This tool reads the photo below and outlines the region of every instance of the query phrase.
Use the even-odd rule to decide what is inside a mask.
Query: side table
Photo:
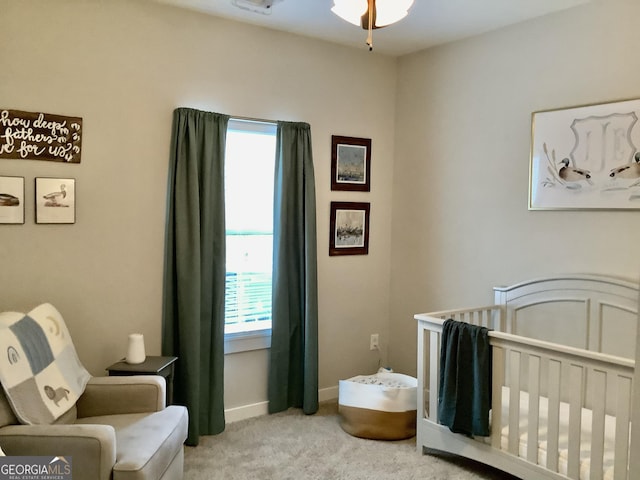
[[[173,402],[173,391],[174,369],[178,357],[170,356],[147,356],[144,362],[137,364],[128,364],[124,359],[106,368],[109,376],[155,375],[163,376],[166,380],[167,389],[166,390],[166,404],[170,406]]]

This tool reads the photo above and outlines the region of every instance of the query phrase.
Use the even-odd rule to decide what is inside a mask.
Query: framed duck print
[[[36,224],[71,224],[75,223],[76,204],[76,184],[75,179],[69,178],[49,178],[39,177],[35,179],[35,198]]]
[[[24,177],[0,176],[0,224],[24,224]]]

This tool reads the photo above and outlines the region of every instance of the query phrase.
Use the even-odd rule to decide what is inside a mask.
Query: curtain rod
[[[230,119],[244,121],[256,122],[265,123],[277,124],[278,120],[272,120],[253,117],[230,115]]]
[[[254,117],[244,116],[238,115],[234,115],[223,113],[231,119],[242,121],[277,124],[278,120],[274,120]],[[215,112],[207,109],[207,110],[196,107],[179,107],[175,110],[193,110],[208,113],[217,113],[222,114],[222,112]]]

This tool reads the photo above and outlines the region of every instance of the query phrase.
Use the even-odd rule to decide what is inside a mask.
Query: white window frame
[[[253,330],[233,331],[227,333],[227,327],[225,324],[224,347],[224,355],[255,350],[267,349],[271,347],[271,327],[265,328],[258,328]],[[231,118],[228,125],[227,130],[233,129],[237,130],[276,134],[277,124],[272,122]],[[270,322],[256,322],[256,326],[260,327],[260,323],[271,323]]]

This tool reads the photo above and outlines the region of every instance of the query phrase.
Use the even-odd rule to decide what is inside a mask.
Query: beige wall
[[[550,274],[568,272],[605,273],[637,280],[639,263],[635,248],[640,242],[640,213],[636,211],[527,211],[531,113],[535,111],[640,97],[640,57],[635,53],[640,3],[635,0],[601,1],[482,36],[400,58],[399,63],[393,210],[392,294],[390,322],[391,338],[390,353],[391,363],[408,372],[416,372],[414,313],[492,303],[492,286]]]
[[[180,105],[244,116],[307,122],[312,126],[316,174],[318,217],[320,348],[320,388],[334,388],[339,379],[376,369],[379,357],[369,350],[369,334],[379,332],[384,346],[388,339],[391,201],[395,97],[395,59],[233,22],[138,0],[29,0],[0,0],[0,108],[42,112],[83,117],[84,132],[81,165],[66,165],[43,161],[0,160],[0,174],[26,177],[26,223],[22,226],[0,226],[0,310],[25,310],[49,300],[64,314],[83,362],[94,375],[104,374],[104,368],[124,355],[127,334],[138,330],[145,335],[148,354],[160,354],[165,198],[172,111]],[[332,134],[373,138],[372,192],[368,194],[330,192],[330,138]],[[329,203],[333,200],[371,201],[371,231],[369,256],[328,258]],[[75,225],[34,225],[33,188],[35,176],[74,177],[77,182],[77,221]],[[232,407],[265,401],[267,350],[227,356],[226,407]]]
[[[159,354],[166,180],[172,109],[181,105],[238,115],[309,122],[312,126],[317,183],[320,317],[320,388],[331,389],[342,378],[375,370],[379,357],[368,350],[369,334],[381,333],[384,362],[405,373],[415,373],[415,326],[411,316],[416,312],[491,302],[491,286],[558,272],[597,272],[637,279],[638,265],[633,247],[640,239],[638,212],[531,212],[527,210],[530,116],[532,111],[597,102],[640,97],[640,60],[633,53],[640,6],[635,0],[602,1],[474,38],[396,59],[141,1],[0,0],[0,107],[81,116],[84,120],[83,160],[80,166],[17,160],[0,160],[0,174],[26,177],[26,225],[0,227],[0,310],[29,308],[43,301],[52,301],[65,315],[83,361],[94,375],[124,354],[126,334],[137,330],[145,334],[149,354]],[[368,194],[330,192],[330,136],[334,134],[373,138],[372,192]],[[372,201],[370,255],[328,258],[329,202],[333,200]],[[33,224],[33,179],[37,176],[76,177],[78,198],[77,223],[71,227]],[[227,356],[225,402],[232,408],[266,400],[266,350]]]

